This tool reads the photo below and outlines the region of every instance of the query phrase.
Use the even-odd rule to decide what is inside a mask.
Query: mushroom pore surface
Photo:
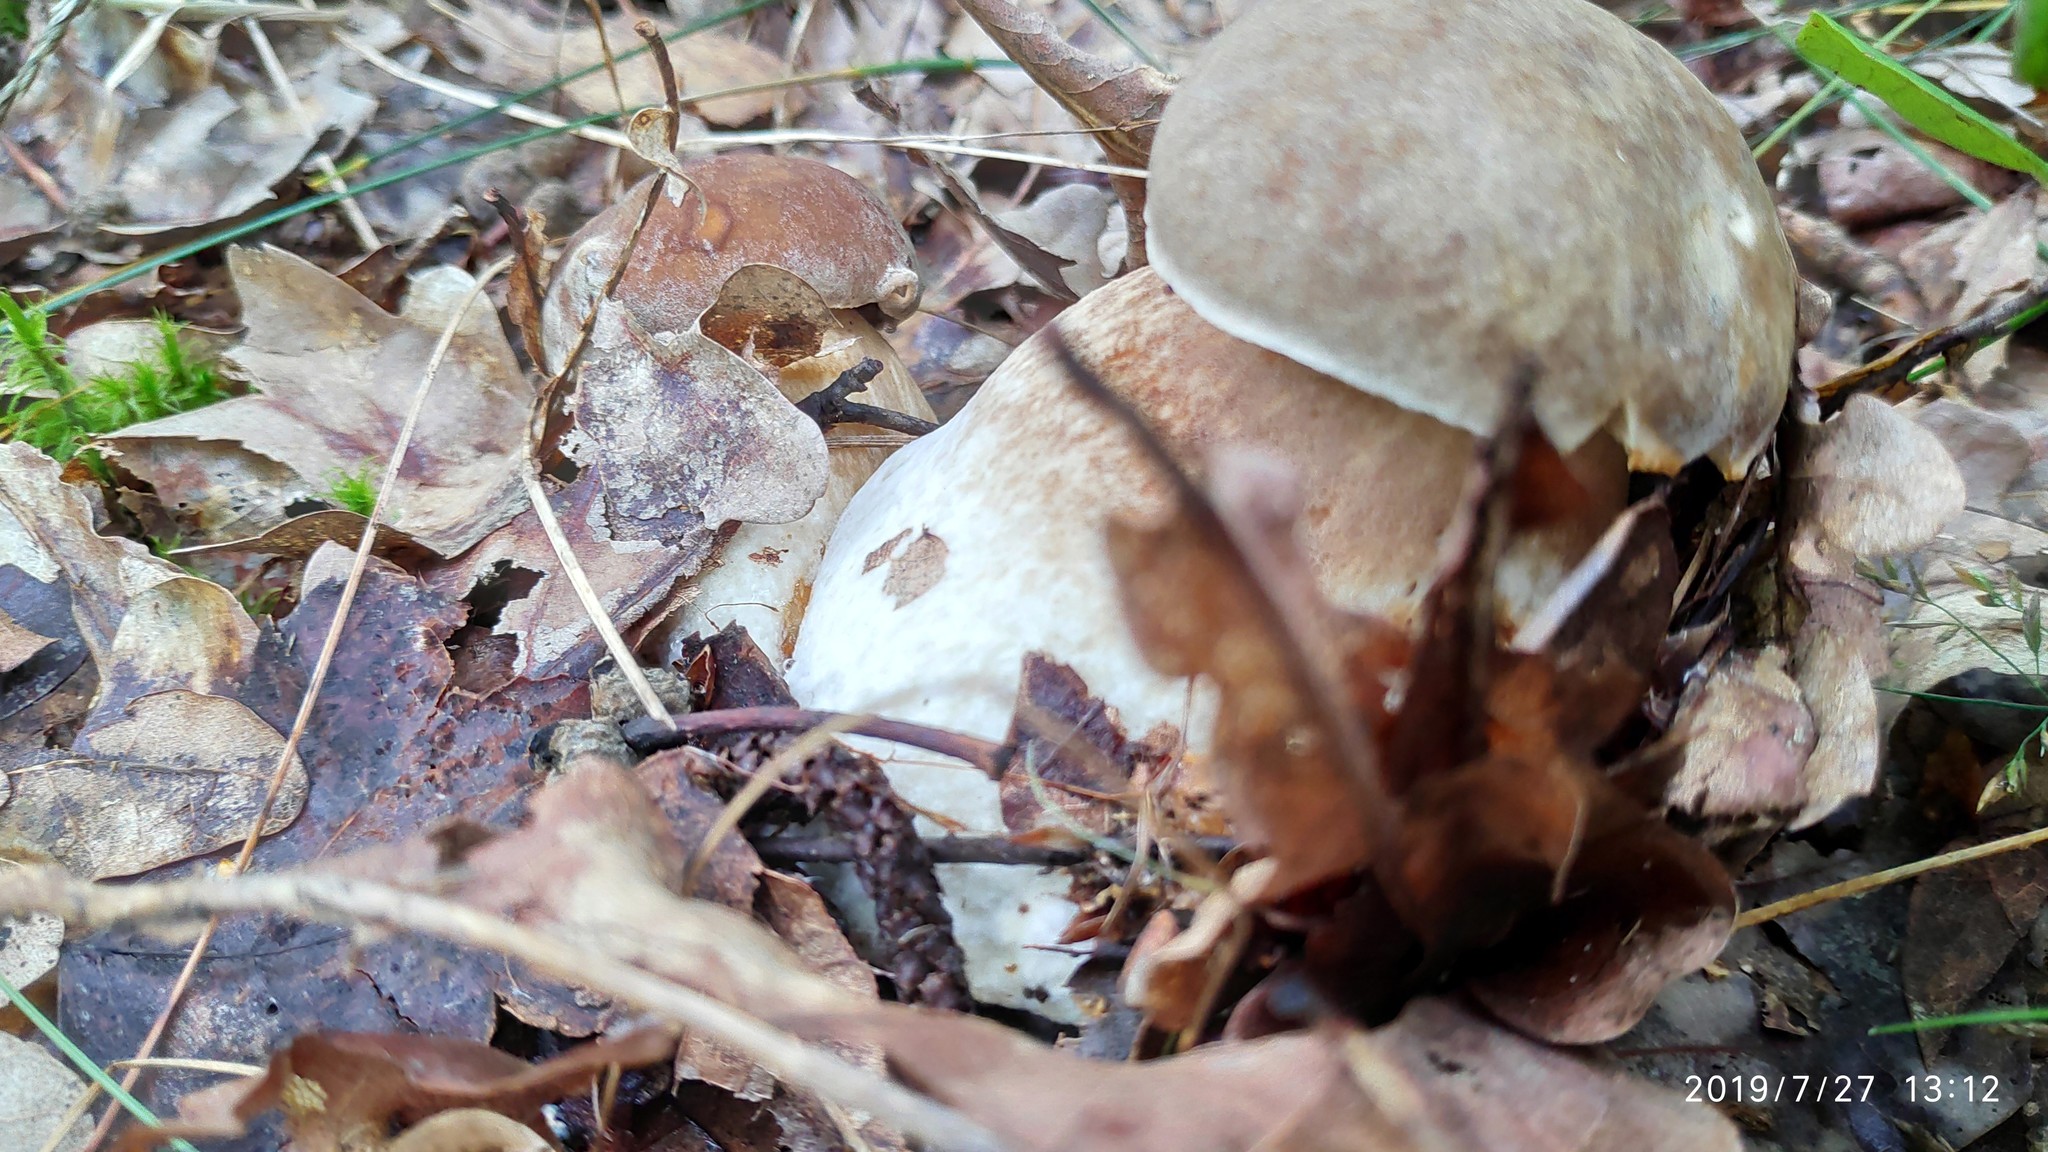
[[[1703,455],[1735,475],[1758,453],[1783,402],[1794,344],[1796,275],[1768,192],[1730,116],[1672,55],[1610,14],[1583,0],[1269,0],[1224,29],[1168,105],[1152,153],[1147,215],[1152,262],[1198,313],[1222,330],[1410,409],[1482,435],[1498,426],[1508,382],[1526,366],[1536,371],[1535,416],[1554,443],[1569,451],[1603,428],[1613,432],[1638,470],[1670,472]]]

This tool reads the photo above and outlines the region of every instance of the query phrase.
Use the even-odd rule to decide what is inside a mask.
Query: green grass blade
[[[2014,79],[2038,89],[2048,87],[2048,0],[2017,0],[2017,29],[2015,33],[2012,61]]]
[[[1916,1032],[1943,1028],[2021,1023],[2048,1023],[2048,1008],[2023,1008],[2001,1009],[1875,1026],[1869,1030],[1869,1035],[1879,1035]]]
[[[2027,174],[2048,184],[2048,163],[1967,105],[1878,50],[1823,13],[1813,13],[1796,37],[1796,48],[1804,59],[1879,97],[1927,136],[1983,161]]]
[[[150,1127],[159,1128],[164,1125],[153,1111],[132,1096],[89,1057],[21,992],[4,978],[0,976],[0,994],[19,1011],[69,1060],[104,1092],[140,1121]],[[179,1152],[199,1152],[195,1147],[183,1139],[174,1138],[168,1143]]]

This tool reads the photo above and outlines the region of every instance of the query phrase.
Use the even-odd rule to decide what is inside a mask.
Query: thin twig
[[[868,144],[911,150],[921,150],[1105,174],[1145,178],[1147,171],[1125,165],[1085,163],[1052,156],[981,147],[961,141],[1002,138],[1043,133],[990,133],[971,136],[936,135],[932,136],[867,135],[805,129],[719,132],[678,140],[679,151],[802,143],[835,144]],[[437,95],[541,127],[564,130],[587,140],[626,151],[632,148],[624,133],[591,125],[573,126],[569,120],[432,77],[399,63],[367,44],[341,33],[337,39],[376,68]],[[707,99],[717,94],[707,93],[687,101]],[[1086,134],[1091,130],[1081,129],[1064,134]]]
[[[518,959],[555,978],[614,997],[728,1045],[784,1083],[865,1113],[927,1147],[955,1152],[1004,1152],[1005,1145],[990,1131],[963,1114],[709,996],[611,956],[456,902],[348,876],[314,873],[238,876],[234,878],[111,886],[79,881],[57,867],[47,865],[0,874],[0,914],[47,910],[73,924],[101,927],[128,922],[244,912],[276,913],[315,922],[402,930]],[[815,995],[843,995],[819,979]]]
[[[1000,776],[1010,759],[1007,746],[973,736],[898,720],[789,707],[767,706],[699,712],[676,718],[672,728],[663,728],[642,719],[622,725],[627,744],[641,755],[688,745],[705,738],[751,731],[803,731],[840,720],[848,721],[840,732],[900,743],[966,761],[993,777]]]
[[[2048,828],[2042,828],[1830,885],[1749,910],[1739,914],[1734,924],[1738,929],[1772,920],[1830,902],[1861,896],[1880,888],[1933,871],[2018,850],[2048,841]]]
[[[1848,392],[1877,390],[1905,382],[1913,370],[1923,363],[1980,340],[2004,334],[2001,329],[2028,312],[2048,302],[2048,277],[2032,282],[2022,293],[1959,322],[1927,333],[1871,363],[1831,379],[1818,388],[1821,398],[1832,400]]]
[[[647,679],[632,650],[618,630],[591,583],[561,528],[535,470],[529,467],[522,470],[522,477],[531,506],[575,594],[636,697],[651,719],[666,728],[673,729],[676,721]]]
[[[937,423],[883,407],[850,401],[846,398],[852,393],[865,391],[867,386],[883,369],[882,362],[868,357],[839,375],[833,382],[798,401],[795,406],[825,429],[844,424],[862,424],[915,437],[926,435],[940,427]]]

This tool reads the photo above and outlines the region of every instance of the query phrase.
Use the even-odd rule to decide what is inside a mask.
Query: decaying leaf
[[[672,1035],[654,1028],[580,1046],[536,1066],[479,1042],[424,1035],[317,1033],[300,1036],[275,1053],[264,1076],[224,1084],[186,1097],[176,1119],[160,1134],[207,1138],[242,1136],[253,1116],[281,1108],[294,1148],[300,1152],[346,1152],[440,1114],[460,1109],[488,1110],[525,1124],[535,1135],[548,1131],[538,1108],[546,1102],[587,1090],[611,1065],[634,1067],[666,1059],[674,1044]],[[429,1144],[415,1136],[412,1143],[390,1145],[429,1152],[497,1147],[486,1143]]]
[[[43,978],[57,963],[64,927],[61,920],[45,914],[32,914],[25,917],[0,920],[0,977],[17,988],[26,988]]]
[[[800,310],[809,341],[821,341],[832,310],[877,305],[889,316],[907,315],[917,304],[918,284],[903,231],[856,180],[817,162],[766,156],[729,155],[688,165],[688,179],[651,177],[570,239],[545,305],[542,338],[552,368],[579,345],[587,318],[596,317],[579,370],[574,412],[585,443],[572,439],[565,447],[586,457],[604,492],[604,514],[612,536],[701,549],[726,521],[785,522],[804,516],[827,488],[828,471],[823,434],[768,378],[701,324],[734,274],[749,263],[779,268],[806,291],[778,293],[782,300],[809,300]],[[613,295],[603,293],[621,259],[628,263]]]
[[[1790,475],[1797,498],[1792,564],[1815,574],[1848,575],[1857,557],[1901,553],[1925,544],[1964,508],[1965,484],[1953,460],[1939,438],[1890,405],[1872,396],[1852,396],[1839,414],[1808,433],[1810,439]]]
[[[1375,755],[1359,720],[1337,688],[1345,621],[1322,601],[1290,534],[1302,501],[1293,481],[1269,462],[1227,457],[1214,462],[1216,513],[1210,517],[1186,506],[1164,526],[1145,529],[1111,525],[1109,553],[1125,592],[1125,608],[1140,646],[1163,673],[1175,676],[1210,675],[1220,689],[1214,750],[1232,768],[1224,784],[1232,812],[1248,841],[1266,848],[1279,865],[1268,893],[1275,898],[1366,864],[1385,842],[1391,814]]]
[[[1686,689],[1672,726],[1684,741],[1682,765],[1666,785],[1664,800],[1672,809],[1703,817],[1743,817],[1761,813],[1798,811],[1804,800],[1803,777],[1816,737],[1814,719],[1796,683],[1787,671],[1785,651],[1773,647],[1755,655],[1730,653]]]
[[[588,670],[601,653],[602,641],[567,577],[535,513],[529,508],[452,562],[434,567],[426,576],[428,586],[451,600],[474,597],[487,586],[507,587],[512,594],[492,628],[493,635],[511,638],[517,649],[499,677],[505,682],[580,675]],[[702,539],[695,550],[668,548],[655,541],[618,538],[611,532],[601,506],[603,495],[595,478],[586,473],[573,483],[550,493],[550,506],[599,601],[616,625],[629,628],[659,606],[678,582],[701,561],[711,541]]]
[[[95,72],[69,59],[54,60],[9,117],[25,154],[36,162],[64,197],[72,221],[118,235],[145,236],[236,217],[272,198],[273,189],[296,171],[308,153],[329,131],[351,137],[370,115],[374,102],[339,81],[339,59],[329,58],[297,84],[300,111],[279,100],[262,77],[239,73],[185,78],[153,108],[126,91],[110,89]],[[0,243],[34,237],[64,219],[9,158],[0,157],[0,200],[15,207],[0,224]],[[197,33],[173,25],[165,36],[210,64],[213,50]],[[128,14],[133,35],[143,27],[139,14]]]
[[[54,1136],[56,1127],[87,1089],[85,1083],[57,1057],[30,1041],[0,1031],[0,1124],[10,1140],[25,1148],[40,1147]],[[67,1132],[51,1146],[58,1152],[77,1152],[85,1147],[93,1126],[89,1115],[79,1117]]]
[[[161,582],[186,576],[178,568],[151,555],[141,544],[125,539],[101,536],[95,530],[96,519],[85,489],[62,482],[59,464],[25,443],[0,443],[0,561],[44,584],[61,581],[70,593],[75,624],[97,666],[108,667],[115,633],[133,596]]]
[[[1711,960],[1732,928],[1735,896],[1728,877],[1707,850],[1630,801],[1584,758],[1641,693],[1668,605],[1675,566],[1655,515],[1625,518],[1558,588],[1554,607],[1535,613],[1530,644],[1547,656],[1497,654],[1492,630],[1468,622],[1475,606],[1488,605],[1485,564],[1514,511],[1539,505],[1551,468],[1540,451],[1513,465],[1490,449],[1482,455],[1485,483],[1448,537],[1456,551],[1430,594],[1397,705],[1389,705],[1386,660],[1404,655],[1384,631],[1336,615],[1313,588],[1290,530],[1296,514],[1285,474],[1215,461],[1208,500],[1183,479],[1181,507],[1163,529],[1112,528],[1111,543],[1138,637],[1163,671],[1208,674],[1220,685],[1216,745],[1234,815],[1276,867],[1261,894],[1267,901],[1366,867],[1387,908],[1416,940],[1423,972],[1442,971],[1487,955],[1470,987],[1495,1015],[1532,1035],[1567,1044],[1605,1041],[1631,1028],[1668,981]],[[1323,975],[1348,999],[1385,1003],[1371,964],[1337,961],[1338,951],[1322,957]],[[1337,644],[1372,655],[1348,660],[1351,690],[1339,692]],[[1368,744],[1361,721],[1383,707],[1394,714],[1390,731],[1376,721]]]
[[[324,492],[340,478],[382,474],[450,309],[445,286],[416,292],[405,315],[393,317],[336,278],[298,257],[269,248],[230,250],[229,260],[243,304],[248,333],[226,360],[249,380],[254,392],[193,412],[133,426],[108,439],[124,467],[150,482],[167,505],[203,498],[188,468],[174,468],[155,451],[158,443],[198,442],[223,454],[250,453],[291,467],[308,496]],[[523,498],[517,468],[534,388],[521,372],[488,305],[471,309],[442,363],[394,492],[386,498],[384,519],[399,531],[447,557],[462,552],[516,515]]]
[[[639,46],[633,14],[619,13],[606,18],[602,40],[597,28],[586,25],[563,31],[551,20],[539,23],[512,5],[478,4],[478,25],[472,35],[478,55],[477,75],[495,85],[517,91],[548,83],[563,74],[603,64],[605,42],[615,57]],[[720,31],[701,31],[672,40],[668,49],[681,82],[687,110],[715,125],[734,128],[766,116],[775,105],[776,91],[766,90],[696,102],[694,95],[750,85],[766,85],[784,76],[783,62],[768,50]],[[627,111],[663,104],[664,93],[652,58],[644,54],[617,63],[619,91],[603,68],[562,85],[564,93],[584,112],[619,112],[621,94]],[[802,109],[805,99],[800,87],[787,94],[792,112]],[[675,29],[659,19],[655,24],[666,37]]]
[[[79,737],[69,754],[20,772],[12,799],[0,813],[0,854],[55,859],[79,875],[101,878],[130,875],[242,842],[254,820],[283,747],[283,737],[243,704],[226,697],[172,689],[141,696]],[[273,834],[290,824],[304,803],[307,785],[304,767],[294,756],[264,830]]]

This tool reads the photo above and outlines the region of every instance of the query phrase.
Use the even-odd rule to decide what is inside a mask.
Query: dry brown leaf
[[[577,345],[587,316],[597,314],[572,401],[579,433],[564,446],[590,466],[603,489],[606,524],[614,537],[702,549],[725,521],[797,521],[825,492],[829,475],[823,434],[763,373],[718,340],[710,313],[732,276],[749,263],[786,271],[732,312],[797,301],[808,354],[816,354],[832,311],[876,304],[889,316],[909,315],[919,295],[907,237],[866,190],[851,178],[819,162],[769,156],[729,155],[687,165],[688,180],[651,178],[570,238],[545,305],[542,340],[553,368]],[[661,193],[631,254],[624,251],[658,189]],[[620,259],[629,261],[613,296],[603,294]]]
[[[643,1030],[580,1046],[536,1066],[476,1041],[424,1035],[317,1033],[300,1036],[272,1056],[267,1074],[190,1094],[160,1136],[239,1137],[256,1116],[281,1108],[296,1152],[344,1152],[361,1147],[366,1134],[382,1135],[454,1109],[486,1109],[526,1124],[535,1133],[546,1132],[539,1105],[586,1090],[611,1065],[633,1067],[665,1060],[673,1046],[672,1036],[660,1030]],[[477,1147],[423,1142],[419,1152],[478,1152]]]
[[[33,914],[20,918],[0,918],[0,977],[18,989],[27,988],[43,978],[57,963],[64,927],[61,920],[46,914]]]
[[[1846,801],[1868,794],[1877,781],[1880,752],[1878,705],[1872,683],[1889,669],[1878,592],[1861,580],[1800,580],[1808,611],[1791,644],[1792,672],[1814,721],[1816,739],[1801,779],[1801,806],[1791,825],[1795,830],[1820,821]],[[1980,661],[1992,658],[1979,650]]]
[[[586,609],[567,578],[536,515],[529,508],[452,562],[435,566],[424,575],[429,587],[452,599],[471,599],[483,587],[514,579],[513,594],[494,627],[492,635],[513,638],[518,648],[502,673],[506,680],[538,680],[586,673],[602,651],[602,641]],[[549,504],[602,607],[616,625],[627,629],[661,604],[677,582],[702,559],[710,540],[695,550],[667,548],[652,541],[618,539],[611,533],[601,506],[603,495],[594,476],[586,473],[568,487],[551,492]]]
[[[646,53],[617,62],[618,91],[603,66],[607,41],[614,58],[640,46],[632,13],[616,13],[605,19],[603,36],[588,24],[562,31],[552,19],[536,22],[522,10],[479,3],[475,29],[468,33],[477,53],[476,76],[495,86],[518,91],[549,83],[564,74],[590,68],[597,69],[561,86],[575,106],[587,112],[618,113],[622,91],[626,111],[664,104],[664,92],[654,62]],[[768,115],[778,94],[772,90],[691,103],[693,95],[776,81],[786,74],[782,60],[764,48],[718,30],[701,31],[671,41],[668,49],[684,92],[686,110],[717,126],[738,127]],[[802,88],[791,88],[786,97],[793,113],[807,102]],[[655,25],[665,37],[676,30],[667,20],[655,19]]]
[[[962,0],[961,6],[1001,48],[1029,74],[1039,87],[1088,127],[1111,130],[1097,134],[1105,152],[1118,162],[1141,167],[1148,162],[1154,126],[1172,90],[1166,78],[1150,67],[1110,62],[1072,47],[1046,17],[1003,0]]]
[[[59,54],[8,118],[16,139],[65,196],[74,222],[121,236],[145,236],[236,217],[272,198],[274,188],[297,171],[309,152],[329,132],[346,141],[369,117],[375,102],[341,83],[336,60],[316,67],[295,85],[303,115],[280,100],[267,80],[240,70],[162,94],[157,108],[103,84],[99,74]],[[29,191],[12,159],[0,156],[0,203],[16,208],[0,218],[0,245],[33,237],[63,219],[40,194]],[[174,24],[165,32],[160,53],[182,41],[183,51],[210,58],[216,49],[197,33]],[[141,14],[109,15],[141,33]]]
[[[815,1022],[827,1034],[863,1037],[882,1044],[900,1078],[987,1125],[1023,1152],[1269,1149],[1278,1152],[1516,1149],[1520,1152],[1733,1152],[1741,1146],[1732,1124],[1706,1107],[1686,1104],[1674,1093],[1619,1073],[1593,1069],[1569,1055],[1514,1035],[1442,1001],[1423,1000],[1385,1028],[1363,1032],[1336,1027],[1260,1040],[1207,1045],[1183,1056],[1137,1064],[1094,1062],[1069,1057],[986,1021],[888,1012]]]
[[[359,545],[366,517],[344,509],[327,509],[290,518],[254,536],[175,550],[169,554],[178,558],[248,554],[262,554],[302,560],[312,555],[323,544],[334,542],[352,550]],[[386,559],[422,563],[432,555],[407,534],[380,523],[372,553]]]
[[[1756,654],[1730,653],[1687,687],[1671,726],[1684,740],[1682,765],[1665,786],[1664,802],[1675,810],[1711,819],[1796,811],[1804,801],[1803,777],[1817,737],[1814,721],[1797,684],[1786,671],[1786,652],[1774,646]]]
[[[1807,441],[1790,471],[1795,501],[1791,562],[1802,571],[1839,577],[1850,575],[1857,557],[1900,553],[1922,546],[1964,509],[1965,489],[1963,478],[1940,439],[1886,402],[1867,395],[1852,396],[1839,414],[1807,433]]]
[[[1221,690],[1214,745],[1231,811],[1247,842],[1263,847],[1278,864],[1266,894],[1273,898],[1363,866],[1381,846],[1392,815],[1378,778],[1379,768],[1358,717],[1336,690],[1344,618],[1322,600],[1291,533],[1302,501],[1293,479],[1270,460],[1224,454],[1214,463],[1215,512],[1184,502],[1165,524],[1149,528],[1111,523],[1108,552],[1123,589],[1125,609],[1140,647],[1163,674],[1180,676],[1209,675]]]
[[[54,1135],[55,1128],[88,1087],[68,1066],[33,1042],[0,1031],[0,1129],[14,1145],[28,1150],[40,1147]],[[78,1152],[85,1147],[92,1128],[90,1115],[77,1118],[69,1132],[54,1144],[54,1152]]]
[[[98,535],[87,490],[61,481],[59,464],[24,443],[0,443],[0,563],[14,566],[33,579],[47,584],[61,580],[71,594],[73,618],[98,667],[110,667],[115,632],[135,595],[166,580],[187,578],[181,570],[155,557],[136,541]]]
[[[17,771],[13,799],[0,811],[0,855],[56,860],[77,875],[98,878],[130,875],[242,842],[252,825],[283,747],[283,737],[244,705],[230,698],[176,689],[139,696],[115,714],[103,715],[75,741],[69,754]],[[263,831],[272,835],[288,826],[303,808],[308,784],[303,765],[295,755]]]
[[[247,335],[226,360],[253,385],[253,392],[197,411],[129,427],[108,440],[124,467],[151,483],[167,505],[203,498],[199,489],[179,486],[201,478],[158,458],[156,444],[198,441],[226,454],[250,453],[287,465],[315,492],[325,491],[339,477],[382,473],[446,319],[438,277],[416,282],[406,315],[393,317],[320,268],[278,249],[231,249],[228,257],[244,307]],[[388,524],[446,557],[460,553],[516,516],[524,497],[517,474],[534,388],[520,371],[490,307],[471,308],[435,378],[434,390],[383,514]]]

